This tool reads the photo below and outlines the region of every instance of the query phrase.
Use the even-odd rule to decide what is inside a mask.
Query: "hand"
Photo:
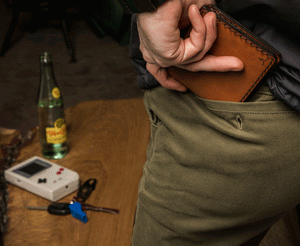
[[[243,62],[239,58],[228,56],[222,56],[218,57],[206,54],[213,44],[217,36],[216,17],[214,13],[209,13],[202,17],[199,11],[203,4],[209,4],[213,1],[196,0],[196,3],[192,0],[168,0],[154,12],[138,14],[137,18],[137,22],[140,39],[140,49],[147,64],[147,69],[158,81],[165,88],[186,92],[187,88],[170,76],[165,69],[166,67],[175,66],[191,71],[216,71],[220,72],[233,71],[241,71],[244,67]],[[193,28],[188,39],[183,40],[180,36],[180,29],[189,25],[189,19]]]

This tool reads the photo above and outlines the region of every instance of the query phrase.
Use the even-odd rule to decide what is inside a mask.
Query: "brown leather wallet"
[[[166,68],[169,74],[184,85],[201,98],[213,100],[239,102],[245,102],[263,78],[281,59],[281,54],[276,50],[237,21],[232,18],[214,5],[205,5],[200,10],[202,16],[209,12],[213,11],[217,17],[217,37],[213,45],[208,54],[219,56],[233,56],[237,57],[243,61],[245,66],[244,70],[240,72],[192,72],[175,67]],[[185,38],[189,36],[187,34]]]

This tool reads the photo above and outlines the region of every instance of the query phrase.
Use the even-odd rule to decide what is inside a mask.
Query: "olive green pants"
[[[240,245],[267,229],[288,211],[300,203],[300,115],[274,98],[265,86],[253,97],[251,102],[238,103],[203,100],[191,93],[182,93],[158,87],[145,92],[145,104],[151,120],[151,137],[147,151],[147,157],[139,187],[139,193],[132,242],[132,246],[235,246]]]

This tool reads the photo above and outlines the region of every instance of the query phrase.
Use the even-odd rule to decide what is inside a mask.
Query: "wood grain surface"
[[[40,206],[49,205],[51,202],[12,185],[9,185],[9,226],[4,238],[5,246],[62,246],[87,246],[91,245],[112,246],[129,246],[131,242],[131,236],[137,197],[138,182],[142,174],[142,167],[145,161],[147,144],[149,139],[149,123],[142,99],[128,99],[126,100],[113,100],[84,102],[66,110],[66,117],[70,150],[69,154],[61,160],[52,160],[56,163],[78,172],[82,182],[90,178],[96,178],[98,182],[94,191],[86,202],[92,205],[120,209],[120,215],[113,215],[101,212],[87,211],[88,222],[84,224],[70,215],[64,216],[51,215],[44,211],[27,210],[26,206]],[[16,164],[21,162],[35,155],[41,156],[38,134],[33,142],[22,150]],[[69,202],[76,192],[64,198],[59,202]]]
[[[145,161],[147,144],[149,139],[149,123],[142,99],[129,99],[127,100],[110,100],[87,102],[81,103],[66,110],[66,117],[70,150],[69,154],[61,160],[53,160],[53,162],[74,170],[79,173],[82,182],[90,178],[96,178],[98,182],[95,190],[87,201],[91,205],[120,209],[120,215],[113,215],[99,212],[87,211],[88,222],[85,224],[69,215],[65,216],[50,215],[46,212],[40,211],[26,210],[27,205],[40,206],[49,205],[51,202],[37,196],[12,185],[9,185],[9,222],[8,231],[4,237],[5,246],[126,246],[130,246],[137,194],[138,183],[142,173],[142,167]],[[299,229],[297,215],[294,210],[274,225],[269,231],[259,246],[289,246],[300,245]],[[31,144],[23,149],[15,164],[19,163],[35,155],[41,156],[38,134]],[[0,143],[6,143],[21,132],[18,131],[0,128]],[[68,203],[76,193],[76,192],[59,201]]]

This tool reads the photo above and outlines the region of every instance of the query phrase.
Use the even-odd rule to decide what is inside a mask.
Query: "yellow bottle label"
[[[60,118],[56,120],[54,124],[54,127],[57,128],[62,128],[65,124],[65,120],[62,118]]]
[[[52,96],[57,99],[60,97],[60,91],[58,87],[54,87],[56,88],[53,88],[52,92]]]
[[[54,124],[54,127],[47,127],[46,130],[46,135],[47,143],[55,144],[59,144],[63,143],[67,140],[67,136],[66,125],[64,119],[60,118],[56,120]]]

